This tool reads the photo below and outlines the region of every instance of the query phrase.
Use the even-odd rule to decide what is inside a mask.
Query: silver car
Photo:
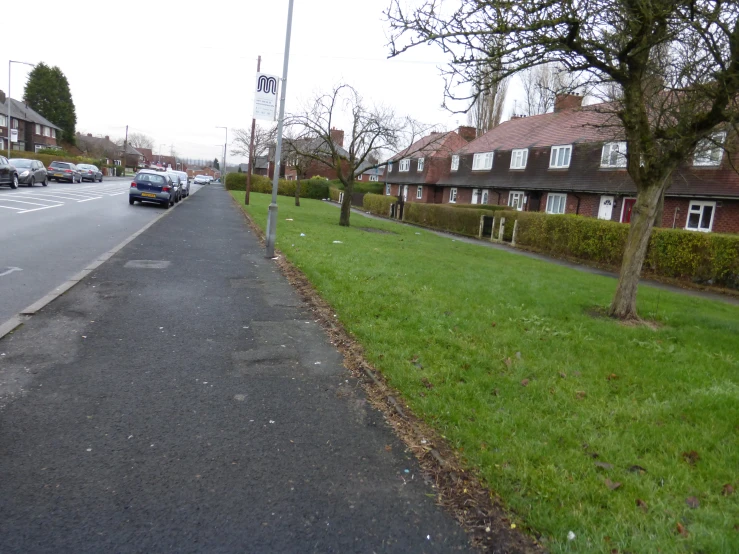
[[[97,166],[88,164],[77,164],[77,168],[79,169],[81,177],[81,181],[90,180],[88,181],[94,182],[98,181],[103,182],[103,173]]]
[[[190,186],[189,177],[187,173],[182,171],[171,171],[171,173],[175,173],[180,176],[182,185],[182,198],[188,197],[190,193]]]
[[[183,197],[183,186],[181,177],[177,173],[173,171],[167,171],[166,173],[172,181],[176,189],[175,198],[176,203],[180,201]]]
[[[167,173],[151,170],[141,170],[136,175],[133,180],[129,189],[129,204],[132,205],[137,201],[142,203],[147,202],[157,203],[166,209],[175,203],[177,190],[171,178]]]

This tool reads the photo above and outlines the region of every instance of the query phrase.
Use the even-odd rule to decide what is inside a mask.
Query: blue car
[[[146,202],[157,203],[166,209],[173,205],[176,199],[177,189],[168,173],[151,170],[141,170],[136,175],[129,189],[129,204],[133,205],[136,201],[141,202]]]

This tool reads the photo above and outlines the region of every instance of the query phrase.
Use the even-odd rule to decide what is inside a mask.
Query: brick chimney
[[[457,131],[457,134],[461,136],[465,141],[470,142],[476,138],[476,131],[475,127],[467,126],[460,126]]]
[[[344,130],[338,130],[333,127],[330,131],[330,137],[333,143],[343,148],[344,136]]]
[[[6,94],[3,92],[5,91],[0,90],[0,103],[4,103],[6,99]]]
[[[566,110],[571,110],[579,108],[582,106],[583,96],[575,94],[560,94],[555,96],[554,113],[560,112]]]
[[[110,140],[109,135],[108,137],[106,134],[105,139],[109,141]]]
[[[92,137],[93,135],[91,133],[87,133],[87,137]]]

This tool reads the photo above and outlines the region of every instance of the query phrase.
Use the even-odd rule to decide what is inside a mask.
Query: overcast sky
[[[33,4],[34,16],[23,2],[11,2],[3,8],[3,20],[20,23],[3,27],[3,63],[9,59],[59,66],[67,76],[76,107],[78,132],[122,138],[126,128],[152,136],[164,155],[172,145],[180,156],[220,158],[226,133],[216,127],[247,128],[251,124],[256,57],[262,54],[262,71],[281,76],[288,0],[238,2],[218,0],[200,3],[163,0],[129,0],[124,3],[78,0],[41,0]],[[453,114],[441,108],[444,88],[440,70],[446,59],[437,47],[424,47],[388,61],[387,28],[382,15],[390,0],[295,0],[286,110],[297,110],[309,97],[340,82],[351,84],[369,101],[393,106],[400,116],[409,115],[421,121],[451,129],[466,122],[465,115]],[[20,100],[29,67],[12,64],[12,96]],[[0,89],[8,92],[7,74],[0,69]],[[517,87],[509,91],[508,104],[512,106]]]

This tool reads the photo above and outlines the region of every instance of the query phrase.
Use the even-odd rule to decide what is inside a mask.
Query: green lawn
[[[338,227],[339,209],[319,201],[303,200],[297,209],[290,198],[280,198],[277,247],[304,273],[336,311],[343,325],[364,345],[369,361],[379,368],[417,414],[436,427],[519,517],[518,524],[543,535],[546,548],[559,552],[739,552],[739,494],[722,495],[725,485],[739,486],[739,307],[642,287],[639,296],[640,313],[659,322],[661,328],[627,327],[608,319],[593,317],[594,309],[608,306],[616,281],[500,251],[436,236],[429,232],[352,214],[353,228]],[[249,211],[264,228],[269,197],[253,193]],[[370,233],[358,227],[386,230],[393,234]],[[243,192],[233,194],[243,205]],[[577,537],[568,542],[569,530]]]

